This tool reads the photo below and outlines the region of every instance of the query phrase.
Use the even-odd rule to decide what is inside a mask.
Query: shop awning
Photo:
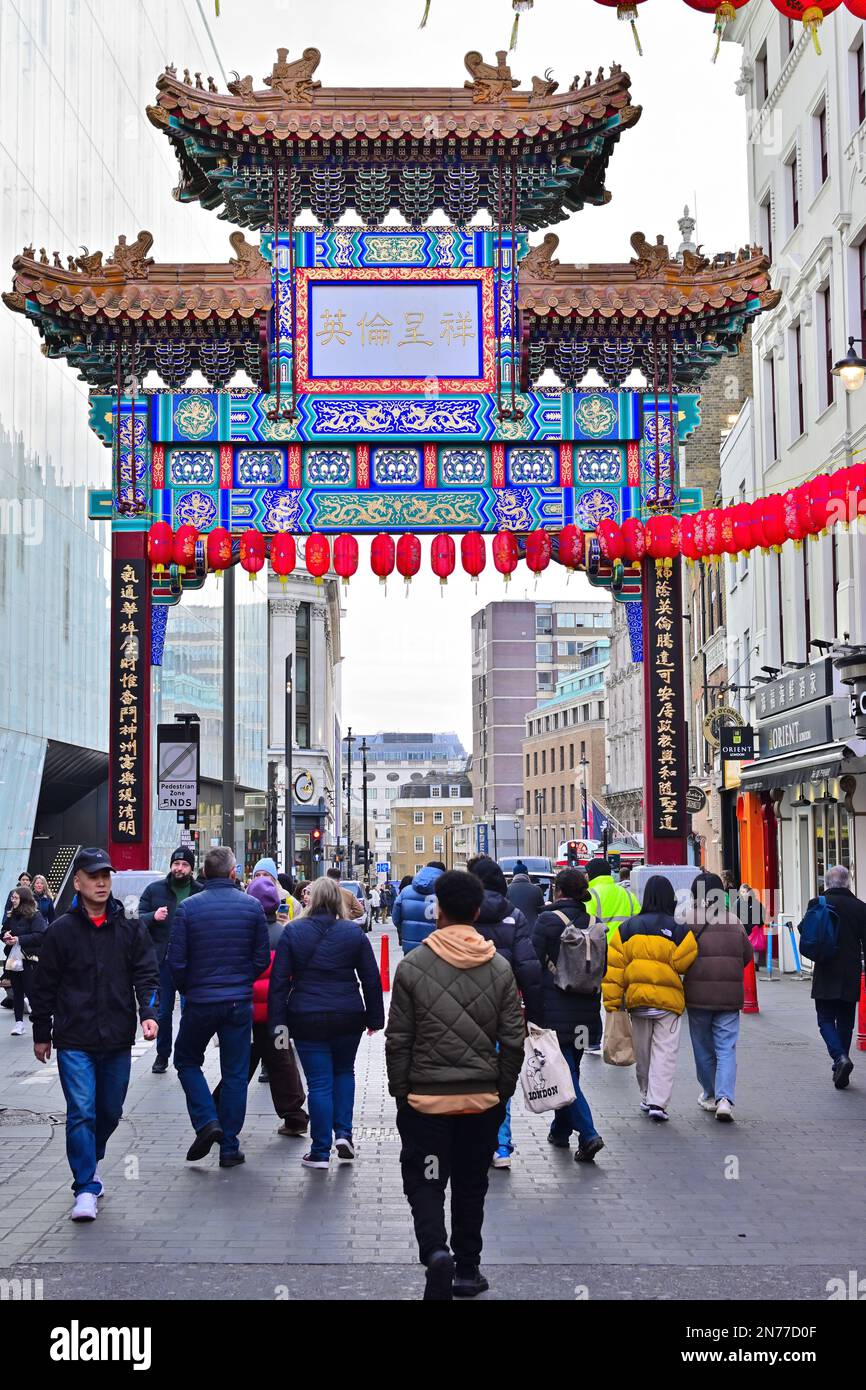
[[[860,770],[860,763],[846,744],[836,744],[823,747],[819,754],[814,751],[798,758],[776,758],[763,760],[741,768],[741,791],[766,791],[778,787],[814,783],[836,778],[847,772],[855,773]]]

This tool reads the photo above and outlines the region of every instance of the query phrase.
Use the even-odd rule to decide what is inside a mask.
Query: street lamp
[[[587,794],[587,769],[589,766],[589,762],[584,753],[580,760],[580,764],[582,779],[582,814],[583,828],[582,833],[585,841],[588,837],[588,817]]]
[[[536,803],[536,808],[538,815],[538,853],[540,857],[542,853],[542,816],[543,794],[541,790],[536,789],[535,793]]]
[[[515,838],[517,857],[520,858],[520,820],[515,817],[514,822],[515,834]]]
[[[368,827],[368,794],[367,771],[367,759],[368,745],[364,736],[360,746],[362,757],[362,778],[363,830],[364,852],[364,882],[369,887],[369,850]]]
[[[866,377],[866,361],[854,351],[855,341],[863,346],[863,339],[848,338],[848,352],[844,358],[836,362],[832,369],[832,374],[840,378],[846,391],[850,393],[860,389]]]
[[[285,668],[285,745],[287,774],[285,812],[285,872],[290,878],[294,877],[293,794],[293,654],[286,655]]]
[[[347,805],[347,871],[345,877],[350,878],[352,873],[353,865],[353,848],[351,818],[351,783],[352,761],[352,745],[356,741],[349,725],[346,738],[347,750],[347,770],[345,782],[345,786]]]
[[[494,858],[498,862],[497,822],[497,815],[498,809],[495,805],[492,807],[493,823]]]

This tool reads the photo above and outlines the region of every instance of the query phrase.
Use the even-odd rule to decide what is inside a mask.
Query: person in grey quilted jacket
[[[397,1125],[402,1139],[401,1164],[404,1190],[412,1211],[421,1262],[427,1269],[425,1300],[441,1301],[474,1296],[490,1287],[479,1271],[484,1206],[490,1160],[507,1101],[516,1089],[523,1058],[524,1029],[518,993],[510,963],[474,928],[483,901],[484,887],[473,873],[453,871],[440,874],[435,883],[436,914],[434,931],[400,963],[395,974],[386,1039],[386,1060],[390,1091],[397,1101]],[[444,1216],[445,1194],[450,1180],[452,1227],[450,1250]]]

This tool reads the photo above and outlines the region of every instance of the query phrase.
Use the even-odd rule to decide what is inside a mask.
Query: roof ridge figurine
[[[246,279],[251,278],[267,270],[268,266],[258,247],[247,242],[241,231],[234,231],[229,238],[229,242],[235,251],[237,259],[230,258],[229,263],[233,268],[235,279]]]
[[[497,51],[497,63],[496,67],[485,62],[480,52],[473,50],[465,54],[464,63],[473,81],[464,81],[464,88],[473,90],[473,101],[477,103],[490,103],[507,94],[520,86],[520,80],[512,77],[511,69],[507,61],[507,50]]]
[[[302,57],[290,63],[287,60],[289,49],[281,46],[277,51],[277,60],[273,65],[271,74],[263,79],[264,83],[274,91],[280,92],[293,102],[311,102],[314,90],[322,88],[321,82],[311,80],[321,61],[321,51],[313,47],[303,50]]]

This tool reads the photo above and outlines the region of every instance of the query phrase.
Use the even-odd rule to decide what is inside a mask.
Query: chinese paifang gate
[[[163,264],[151,256],[151,233],[120,237],[111,255],[18,255],[6,305],[33,320],[49,357],[64,357],[90,386],[90,425],[113,453],[113,487],[90,495],[90,514],[113,528],[109,851],[117,868],[150,867],[150,671],[160,660],[167,607],[226,565],[292,567],[295,534],[318,536],[306,559],[351,555],[351,534],[374,533],[373,565],[394,567],[393,536],[433,533],[435,567],[454,568],[454,533],[463,537],[464,564],[478,564],[483,534],[493,534],[496,566],[513,569],[518,544],[535,569],[554,556],[628,604],[633,653],[645,669],[647,788],[645,850],[648,862],[686,862],[687,776],[679,562],[607,560],[596,534],[601,523],[696,512],[701,496],[678,485],[678,445],[699,424],[699,386],[706,370],[737,347],[752,318],[778,301],[757,247],[708,259],[695,250],[673,258],[664,243],[635,232],[628,262],[577,267],[559,263],[555,232],[530,246],[529,235],[609,197],[604,178],[614,146],[641,117],[619,66],[560,88],[537,76],[523,90],[500,52],[494,65],[470,52],[462,88],[367,90],[322,87],[315,48],[291,62],[283,49],[261,88],[247,75],[220,92],[213,80],[165,70],[148,115],[178,156],[180,202],[199,202],[239,228],[226,237],[233,253],[221,264]],[[152,371],[166,389],[146,392],[138,384]],[[184,389],[192,373],[204,374],[209,390]],[[602,378],[602,389],[580,389],[591,368]],[[295,229],[301,212],[312,213],[317,229]],[[622,389],[633,368],[648,388]],[[406,226],[382,226],[392,209],[402,213]],[[537,385],[551,369],[561,386]],[[351,208],[359,225],[337,225]],[[228,386],[240,371],[251,386]],[[492,225],[471,225],[485,211]]]

